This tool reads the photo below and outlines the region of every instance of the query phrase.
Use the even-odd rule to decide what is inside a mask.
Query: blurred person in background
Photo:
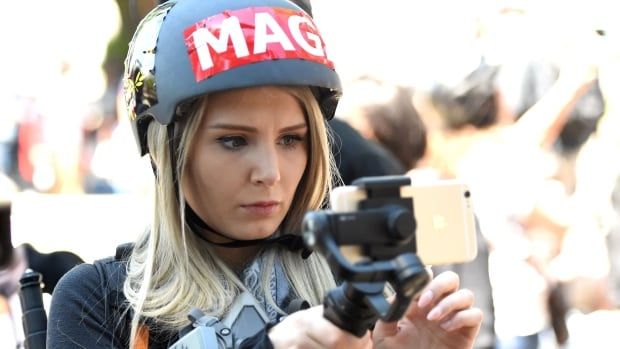
[[[608,238],[610,253],[610,272],[613,303],[616,309],[620,308],[620,163],[614,161],[620,153],[620,140],[614,131],[620,129],[620,82],[617,78],[620,74],[620,29],[617,25],[614,31],[610,31],[607,42],[613,49],[611,59],[601,68],[600,79],[600,84],[605,103],[605,112],[598,124],[594,133],[584,147],[582,159],[590,159],[596,163],[578,162],[577,169],[577,177],[581,179],[592,178],[587,181],[581,181],[577,187],[587,193],[593,184],[596,190],[590,192],[601,198],[602,202],[601,217],[605,217],[606,226],[611,227]],[[593,172],[595,167],[601,172],[598,177]]]
[[[560,282],[557,286],[565,292],[567,307],[586,313],[613,307],[615,303],[611,284],[610,261],[615,258],[606,241],[613,242],[618,212],[613,210],[611,201],[618,176],[614,163],[608,160],[614,157],[614,143],[605,137],[605,125],[615,125],[609,109],[614,98],[603,98],[601,81],[594,80],[575,101],[568,113],[552,126],[544,146],[548,150],[550,168],[554,173],[541,193],[537,211],[545,214],[531,216],[527,225],[537,255],[548,263],[549,273]],[[600,63],[604,71],[600,77],[613,76],[613,60],[618,61],[618,27],[608,3],[599,1],[562,3],[545,2],[507,1],[498,3],[495,11],[490,11],[491,16],[484,18],[481,39],[487,59],[499,65],[497,85],[501,93],[503,106],[499,122],[511,123],[520,117],[546,93],[558,78],[561,68],[570,68],[567,63],[577,66],[591,62]],[[551,216],[556,223],[545,224]],[[554,26],[548,26],[552,15]],[[602,120],[603,110],[607,121]]]
[[[572,306],[585,312],[589,312],[599,308],[608,308],[611,303],[608,281],[608,260],[604,239],[609,228],[608,218],[603,221],[586,223],[596,211],[596,215],[609,215],[601,210],[601,205],[609,200],[611,190],[606,191],[608,198],[593,195],[596,190],[590,190],[590,194],[584,195],[586,187],[601,187],[600,181],[592,180],[592,176],[581,174],[585,178],[578,179],[577,161],[588,153],[592,155],[591,145],[584,147],[586,141],[592,143],[598,137],[594,135],[606,105],[596,78],[571,109],[564,124],[558,124],[553,132],[559,135],[554,139],[550,139],[545,146],[549,151],[550,161],[555,162],[556,172],[550,179],[550,196],[555,198],[539,205],[547,211],[547,215],[555,215],[558,221],[569,222],[561,240],[556,239],[550,251],[546,252],[546,259],[550,261],[563,250],[561,256],[553,264],[556,269],[570,260],[585,260],[579,254],[590,255],[586,262],[571,268],[564,266],[562,271],[556,271],[557,276],[565,281],[568,300]],[[521,65],[511,63],[502,65],[498,75],[497,85],[506,101],[506,115],[510,115],[507,120],[520,118],[522,114],[535,104],[551,87],[558,77],[559,69],[553,62],[531,61]],[[530,233],[533,237],[540,233],[542,238],[548,238],[545,228],[538,230],[535,224],[531,224]],[[613,176],[614,171],[611,167],[604,170],[600,167],[599,177]],[[581,181],[581,192],[575,192],[577,180]],[[606,151],[596,150],[596,154],[603,158]],[[566,215],[573,210],[577,213],[571,217]],[[589,172],[598,172],[593,165]],[[577,248],[582,252],[575,254]],[[579,247],[573,245],[578,241]],[[569,207],[574,203],[575,207]]]
[[[562,67],[558,80],[547,94],[515,122],[504,122],[500,117],[505,107],[500,91],[494,86],[498,67],[487,65],[482,61],[481,65],[455,86],[436,85],[431,94],[432,104],[444,128],[431,135],[425,164],[437,170],[442,177],[456,177],[467,180],[474,194],[473,201],[485,239],[489,245],[489,272],[492,287],[498,348],[538,348],[540,334],[551,327],[547,303],[549,292],[555,281],[547,272],[545,262],[539,259],[530,232],[531,218],[538,218],[536,224],[543,225],[555,234],[556,248],[566,228],[563,221],[559,222],[537,209],[541,194],[550,192],[545,188],[555,171],[550,160],[548,146],[555,141],[575,102],[587,89],[596,75],[592,65]],[[557,341],[566,341],[564,332]]]
[[[330,189],[332,160],[327,139],[326,120],[333,117],[342,87],[311,16],[289,1],[221,1],[179,0],[163,3],[148,14],[138,28],[126,60],[125,88],[127,108],[141,154],[149,156],[155,176],[154,224],[124,254],[93,264],[82,264],[65,275],[54,290],[48,325],[48,347],[132,347],[137,344],[164,349],[185,333],[188,311],[194,306],[220,319],[244,296],[251,301],[249,309],[254,318],[252,332],[244,332],[245,317],[235,320],[232,332],[247,335],[241,347],[279,348],[302,347],[346,348],[471,348],[483,315],[473,306],[473,293],[459,287],[457,274],[445,272],[432,279],[418,300],[413,301],[400,321],[389,323],[377,322],[371,333],[359,338],[333,325],[324,317],[321,303],[325,292],[337,284],[325,259],[318,253],[300,255],[300,222],[306,211],[319,209]],[[255,53],[240,60],[232,51],[243,47],[200,52],[224,19],[238,35],[237,45],[253,41]],[[289,314],[285,309],[292,301],[302,298],[314,307]],[[292,25],[289,32],[283,32],[279,25]],[[245,18],[242,32],[239,17]]]
[[[107,80],[103,67],[109,42],[117,34],[121,24],[118,3],[113,0],[102,0],[87,4],[78,0],[61,0],[51,3],[27,0],[11,3],[11,10],[0,15],[0,31],[12,34],[18,28],[19,35],[6,35],[6,45],[8,54],[3,57],[3,83],[8,84],[12,93],[27,104],[18,120],[19,170],[25,186],[45,193],[83,193],[83,188],[84,122],[90,118],[98,117],[100,107],[99,102],[106,89]],[[95,17],[75,16],[74,13],[98,13]],[[36,25],[22,23],[25,18]]]
[[[559,257],[554,260],[554,266],[558,275],[569,282],[571,292],[571,301],[575,308],[585,313],[601,310],[617,309],[619,299],[613,288],[618,276],[612,269],[618,258],[617,232],[619,220],[618,202],[614,202],[614,195],[618,193],[618,182],[620,178],[620,165],[616,160],[620,155],[620,144],[616,132],[620,127],[620,116],[618,110],[619,99],[617,78],[620,73],[620,52],[615,48],[611,52],[615,54],[602,61],[599,71],[599,83],[604,103],[604,113],[598,120],[594,129],[584,143],[578,150],[572,169],[574,173],[574,189],[570,198],[570,207],[574,213],[570,218],[571,224],[568,231]]]
[[[345,120],[363,136],[370,141],[375,142],[386,148],[400,162],[405,171],[414,168],[417,162],[423,155],[426,149],[426,128],[419,116],[412,102],[412,91],[402,86],[386,82],[370,76],[364,76],[346,83],[347,95],[343,97],[343,106],[339,110],[338,117]]]
[[[620,318],[618,290],[619,232],[619,220],[620,214],[618,197],[620,180],[620,164],[616,160],[620,155],[620,142],[617,136],[617,131],[620,127],[618,76],[620,76],[620,64],[619,37],[613,35],[600,41],[602,55],[598,70],[598,83],[604,104],[604,112],[598,119],[593,130],[589,127],[579,130],[589,135],[584,142],[582,138],[574,140],[582,144],[575,152],[570,162],[571,181],[567,181],[568,201],[564,221],[568,222],[568,228],[563,239],[559,254],[550,261],[549,272],[565,284],[571,311],[567,322],[570,333],[569,346],[577,348],[592,346],[599,348],[613,348],[620,340],[620,336],[613,324],[618,323]]]

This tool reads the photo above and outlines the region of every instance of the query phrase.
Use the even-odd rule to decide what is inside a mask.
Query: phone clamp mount
[[[305,244],[312,249],[319,249],[326,258],[337,279],[344,281],[340,286],[328,292],[324,301],[324,316],[338,327],[360,337],[373,327],[378,319],[388,322],[397,321],[403,316],[411,301],[430,281],[430,276],[416,253],[416,245],[415,234],[416,226],[413,201],[401,197],[400,188],[411,184],[411,178],[404,176],[362,177],[351,184],[365,190],[367,198],[360,202],[355,212],[336,212],[329,210],[314,211],[306,213],[302,225],[302,232]],[[358,246],[366,259],[351,264],[341,251],[340,246]],[[394,290],[395,299],[390,303],[383,294],[387,282]]]

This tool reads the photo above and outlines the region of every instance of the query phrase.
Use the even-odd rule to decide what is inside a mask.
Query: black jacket
[[[128,348],[129,344],[132,313],[128,306],[123,291],[123,285],[126,275],[128,245],[121,245],[117,251],[117,256],[97,261],[92,264],[85,263],[77,266],[62,277],[54,290],[48,321],[47,338],[47,348]],[[149,349],[168,348],[179,339],[178,333],[164,332],[154,330],[158,326],[147,321],[149,325]],[[242,348],[249,349],[269,349],[273,348],[265,329],[253,337],[245,340]]]
[[[334,140],[331,144],[331,150],[336,162],[339,171],[345,185],[350,185],[356,179],[361,177],[395,175],[401,175],[405,174],[406,170],[394,156],[382,146],[366,139],[347,123],[339,119],[335,118],[328,122],[334,136]]]

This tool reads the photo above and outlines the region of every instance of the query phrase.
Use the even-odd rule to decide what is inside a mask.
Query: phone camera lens
[[[470,191],[468,190],[464,192],[464,196],[465,198],[469,198],[471,195]]]

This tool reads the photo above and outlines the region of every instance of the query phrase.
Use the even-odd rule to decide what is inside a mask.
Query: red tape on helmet
[[[248,64],[269,60],[288,59],[302,59],[325,65],[334,70],[334,64],[326,55],[324,42],[311,18],[305,12],[282,8],[258,7],[252,7],[231,11],[227,11],[204,19],[187,28],[184,33],[185,42],[196,80],[198,82],[224,71]]]

